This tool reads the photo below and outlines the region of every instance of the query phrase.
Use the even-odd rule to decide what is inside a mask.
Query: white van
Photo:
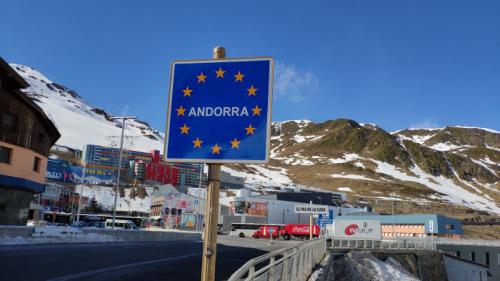
[[[115,229],[139,229],[131,220],[115,219]],[[105,226],[105,228],[112,229],[113,224],[113,220],[111,219],[106,219]]]

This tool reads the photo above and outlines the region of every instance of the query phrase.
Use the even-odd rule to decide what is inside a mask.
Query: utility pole
[[[115,227],[116,212],[117,198],[119,188],[120,180],[120,176],[122,161],[122,157],[123,143],[124,135],[125,123],[127,119],[131,119],[132,120],[137,118],[133,116],[122,116],[120,117],[111,117],[111,119],[115,119],[122,120],[121,136],[119,153],[118,166],[117,173],[118,171],[117,177],[114,200],[113,210],[112,225],[112,229],[116,228]]]
[[[221,164],[216,164],[210,163],[208,166],[208,178],[207,191],[204,220],[205,224],[203,246],[202,266],[201,275],[201,281],[215,281],[216,258],[217,236],[219,205],[220,180],[221,176]],[[213,51],[213,59],[224,59],[226,56],[226,51],[224,47],[215,47]]]
[[[391,210],[392,214],[392,237],[394,240],[395,236],[394,227],[395,222],[394,213],[394,194],[395,196],[394,192],[392,193],[391,194],[392,199],[391,197],[392,205],[392,212]]]
[[[312,240],[313,234],[313,216],[311,212],[309,215],[310,232],[310,240]],[[310,204],[312,207],[312,200],[310,200]]]
[[[201,163],[200,166],[199,180],[198,189],[198,195],[197,199],[198,201],[197,210],[196,229],[201,231],[201,225],[202,227],[200,212],[200,204],[201,206],[200,198],[202,182],[202,178],[204,166],[205,165]]]

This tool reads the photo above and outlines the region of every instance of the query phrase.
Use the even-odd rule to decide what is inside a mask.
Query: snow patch
[[[440,193],[444,194],[443,199],[447,200],[453,203],[463,205],[472,208],[496,213],[500,213],[500,209],[495,202],[468,191],[457,185],[450,179],[440,176],[438,177],[428,174],[415,165],[409,170],[417,176],[412,176],[402,172],[394,166],[387,163],[372,159],[377,165],[376,172],[386,174],[402,181],[416,182],[428,187]]]
[[[340,178],[353,179],[357,180],[374,181],[378,181],[370,178],[368,178],[362,175],[358,175],[340,174],[332,174],[331,177],[336,178]]]

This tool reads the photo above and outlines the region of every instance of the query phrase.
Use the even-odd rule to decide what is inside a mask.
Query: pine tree
[[[93,213],[98,213],[102,212],[102,208],[100,204],[98,204],[96,199],[94,198],[96,197],[92,197],[87,208],[87,211]]]
[[[131,187],[130,193],[129,194],[129,198],[134,199],[135,199],[136,195],[137,197],[137,192],[135,187]]]

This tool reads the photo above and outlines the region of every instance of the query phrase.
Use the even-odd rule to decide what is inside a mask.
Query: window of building
[[[40,171],[40,158],[35,156],[33,166],[33,171],[38,172]]]
[[[461,255],[460,251],[456,251],[456,254],[454,254],[458,257],[462,256]]]
[[[17,116],[13,114],[5,112],[3,114],[2,112],[1,120],[2,128],[8,130],[12,130],[16,129],[17,123]]]
[[[474,262],[475,260],[475,252],[470,252],[470,260]]]
[[[485,252],[485,261],[486,265],[488,265],[489,267],[490,263],[490,259],[489,252]]]
[[[0,146],[0,163],[10,164],[11,163],[12,149],[6,147]]]

